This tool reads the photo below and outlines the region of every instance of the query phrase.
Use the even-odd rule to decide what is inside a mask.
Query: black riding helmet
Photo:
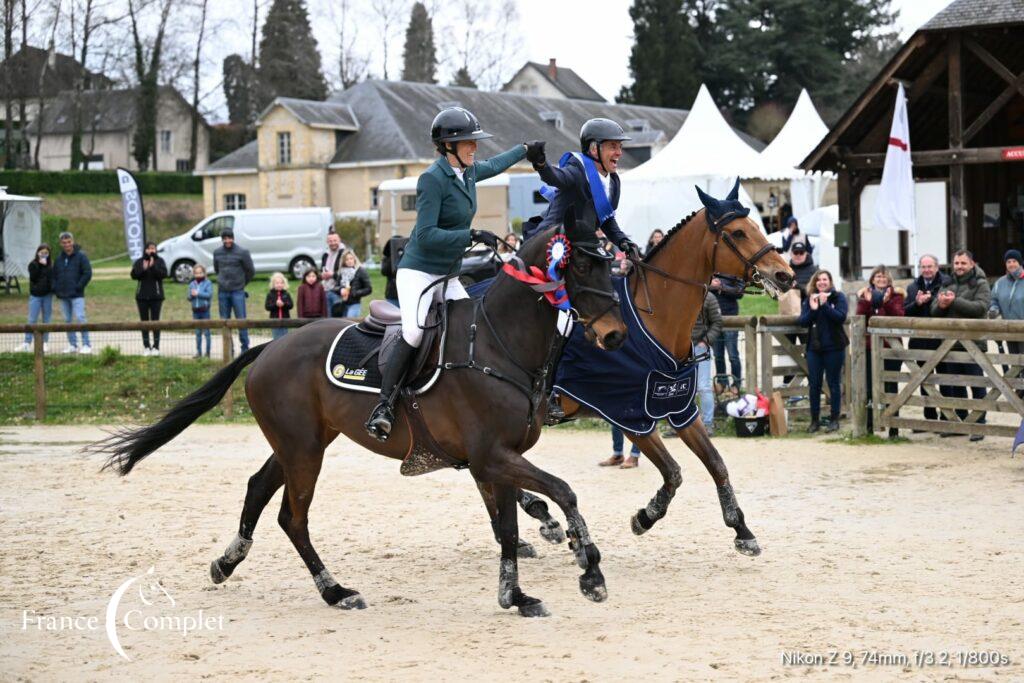
[[[465,140],[480,140],[489,138],[493,136],[483,131],[476,117],[466,109],[459,107],[451,107],[443,110],[434,118],[431,127],[431,138],[437,150],[442,154],[454,154],[459,161],[460,165],[465,166],[455,152],[455,147],[452,143]]]
[[[619,124],[607,118],[593,118],[584,123],[580,132],[581,153],[589,154],[589,146],[593,141],[599,145],[606,141],[627,141],[631,139]]]

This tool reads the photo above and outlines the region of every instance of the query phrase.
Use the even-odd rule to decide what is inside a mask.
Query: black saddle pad
[[[326,373],[329,380],[339,387],[360,391],[379,392],[382,380],[378,365],[377,351],[381,345],[383,337],[379,334],[371,334],[363,331],[356,324],[352,324],[341,331],[335,339],[327,356]]]

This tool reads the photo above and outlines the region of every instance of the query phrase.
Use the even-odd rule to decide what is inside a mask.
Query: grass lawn
[[[127,274],[121,279],[95,279],[86,289],[87,317],[90,322],[107,322],[130,321],[138,319],[134,295],[136,283]],[[186,285],[179,285],[170,280],[165,280],[166,299],[162,311],[162,318],[169,320],[191,320],[191,314],[186,298]],[[19,323],[26,321],[28,298],[27,286],[23,294],[0,295],[0,323]],[[251,318],[266,318],[263,308],[263,298],[269,286],[269,275],[260,273],[247,289],[250,294],[246,311]],[[777,314],[778,302],[764,295],[746,295],[740,301],[740,314],[744,316],[755,316]],[[373,291],[369,298],[363,300],[363,313],[367,311],[370,299],[384,299],[385,279],[378,270],[369,270]],[[55,321],[63,321],[56,300],[54,315]],[[131,265],[125,259],[116,266],[126,269]],[[296,281],[289,281],[293,295],[298,286]],[[114,267],[108,263],[99,267]]]
[[[93,356],[48,356],[46,361],[47,423],[141,423],[157,417],[179,400],[206,382],[221,367],[218,361],[185,359],[167,357],[151,358],[123,355],[110,347]],[[31,354],[0,353],[0,379],[4,384],[4,401],[0,402],[0,424],[20,424],[33,422],[35,405],[33,359]],[[244,382],[241,378],[232,385],[235,420],[248,420],[251,416],[244,394]],[[226,420],[222,404],[201,418],[201,422]]]
[[[94,279],[86,288],[87,319],[91,322],[113,322],[138,320],[138,314],[134,297],[136,282],[126,274],[122,279]],[[191,313],[187,298],[187,286],[175,283],[169,279],[165,281],[165,300],[161,314],[162,320],[191,320]],[[0,323],[23,323],[26,319],[28,307],[28,293],[25,285],[22,294],[0,295]],[[249,295],[246,312],[250,318],[264,318],[269,317],[263,308],[264,297],[269,287],[269,274],[259,274],[247,288]],[[384,299],[385,280],[378,270],[368,270],[374,292],[363,303],[363,312],[367,311],[369,299]],[[54,300],[54,322],[63,322],[59,303]],[[298,286],[298,281],[289,280],[289,285],[293,298]]]

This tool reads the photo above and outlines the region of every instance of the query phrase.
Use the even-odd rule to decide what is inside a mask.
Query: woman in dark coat
[[[827,379],[831,402],[830,417],[826,432],[838,431],[841,400],[841,378],[845,355],[845,349],[849,342],[843,328],[848,312],[846,297],[834,288],[831,274],[826,270],[818,270],[807,285],[807,296],[802,303],[799,324],[809,328],[806,350],[809,382],[811,421],[808,431],[813,433],[819,431],[820,403],[823,373]]]
[[[37,247],[34,260],[28,265],[30,294],[29,303],[28,323],[33,324],[37,322],[41,315],[43,324],[51,322],[53,297],[53,262],[50,256],[50,249],[48,244],[44,243]],[[24,342],[20,350],[27,352],[32,350],[33,344],[33,334],[26,332]],[[44,335],[44,351],[47,350],[49,333]]]
[[[166,263],[157,253],[157,245],[151,241],[146,244],[143,255],[133,263],[130,276],[138,282],[135,296],[141,321],[158,321],[165,296],[162,282],[168,275]],[[159,355],[160,331],[154,329],[152,347],[150,343],[150,335],[148,330],[142,330],[142,336],[145,349],[143,355]]]

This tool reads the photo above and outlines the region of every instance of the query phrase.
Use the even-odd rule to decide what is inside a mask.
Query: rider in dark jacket
[[[584,222],[599,226],[607,239],[624,252],[638,254],[637,246],[622,232],[613,214],[602,221],[598,215],[584,163],[575,154],[563,157],[564,163],[559,167],[547,163],[543,144],[528,150],[527,157],[544,182],[557,190],[545,214],[539,224],[524,224],[524,239],[561,223],[568,209],[573,208],[576,216]],[[581,153],[594,163],[606,192],[610,206],[614,210],[619,203],[621,183],[616,171],[622,151],[621,142],[630,139],[618,124],[608,119],[594,118],[583,124],[580,135]]]

